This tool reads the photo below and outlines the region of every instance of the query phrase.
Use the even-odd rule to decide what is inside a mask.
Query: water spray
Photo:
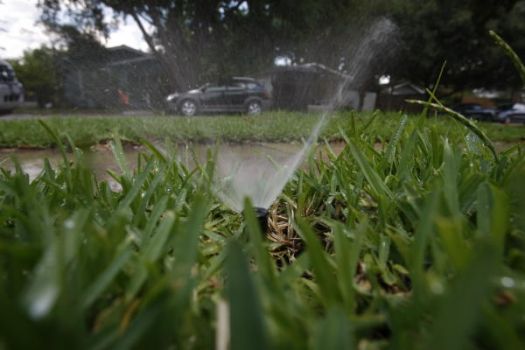
[[[229,207],[239,213],[243,210],[243,200],[249,197],[255,206],[254,210],[262,232],[268,233],[268,209],[282,191],[284,187],[315,144],[322,129],[333,112],[338,107],[346,103],[345,89],[360,82],[365,76],[369,75],[369,64],[372,58],[378,56],[383,49],[391,44],[391,36],[396,30],[395,25],[387,19],[381,19],[373,24],[353,51],[351,60],[345,70],[343,81],[339,83],[334,94],[328,103],[329,109],[322,114],[308,138],[297,152],[280,161],[274,162],[268,161],[267,156],[253,154],[249,157],[245,158],[240,154],[224,152],[218,152],[217,165],[214,181],[214,188],[219,198]]]

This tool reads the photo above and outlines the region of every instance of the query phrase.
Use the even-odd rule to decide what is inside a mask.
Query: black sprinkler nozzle
[[[269,214],[267,209],[258,207],[254,208],[256,216],[262,233],[265,234],[268,232],[268,214]]]

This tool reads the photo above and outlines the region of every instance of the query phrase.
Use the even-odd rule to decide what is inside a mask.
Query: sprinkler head
[[[268,210],[264,208],[256,207],[254,208],[256,216],[260,227],[263,234],[266,234],[268,231]]]

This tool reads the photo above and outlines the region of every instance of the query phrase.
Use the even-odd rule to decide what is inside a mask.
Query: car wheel
[[[262,106],[260,102],[255,100],[248,102],[246,108],[247,114],[252,115],[257,115],[261,113],[262,111]]]
[[[185,116],[189,116],[187,117],[193,116],[197,114],[198,108],[196,102],[192,100],[186,99],[188,100],[183,100],[180,105],[180,112]]]

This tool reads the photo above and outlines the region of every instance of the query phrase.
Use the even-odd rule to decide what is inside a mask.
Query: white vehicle
[[[9,113],[24,102],[24,92],[22,84],[18,81],[14,72],[10,64],[6,61],[0,60],[0,115]]]

